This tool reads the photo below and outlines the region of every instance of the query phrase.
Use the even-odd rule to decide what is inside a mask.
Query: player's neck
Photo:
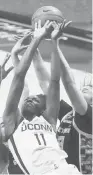
[[[37,116],[35,115],[31,115],[29,116],[23,117],[30,122],[31,121]]]

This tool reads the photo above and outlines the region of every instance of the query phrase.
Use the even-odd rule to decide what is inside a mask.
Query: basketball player
[[[45,95],[47,94],[47,91],[49,83],[50,78],[50,74],[46,69],[46,65],[45,67],[44,62],[41,56],[39,49],[37,49],[34,55],[34,57],[33,62],[37,77],[39,81],[39,84]],[[11,152],[9,152],[9,163],[8,170],[9,174],[23,174],[22,170],[21,170],[11,154]],[[22,51],[23,50],[28,47],[27,46],[22,44],[25,43],[25,37],[23,38],[17,42],[13,49],[12,50],[12,55],[13,53],[12,59],[15,64],[17,64],[16,62],[20,62],[19,61],[17,57],[15,60],[13,60],[15,58],[14,56],[20,52],[20,47]],[[67,103],[62,100],[61,99],[60,105],[60,107],[61,105],[59,114],[61,117],[62,119],[62,115],[63,117],[65,113],[66,114],[71,108]],[[21,37],[17,38],[15,39],[21,39],[19,38]],[[26,36],[26,40],[28,39]]]
[[[4,121],[3,130],[2,135],[6,140],[10,138],[9,142],[9,146],[16,160],[26,175],[27,174],[39,175],[45,174],[49,175],[51,174],[56,175],[60,175],[64,172],[65,175],[79,173],[76,168],[71,165],[67,164],[65,159],[67,156],[64,151],[60,150],[57,142],[55,133],[56,129],[56,123],[59,110],[59,104],[60,106],[59,99],[60,101],[59,94],[60,69],[60,60],[58,54],[56,37],[59,33],[61,25],[58,29],[53,31],[51,35],[53,46],[53,52],[51,64],[51,77],[47,94],[46,103],[44,97],[39,95],[28,97],[24,102],[22,109],[22,114],[25,119],[19,125],[15,131],[16,112],[24,84],[24,79],[27,71],[31,63],[34,54],[38,46],[42,39],[46,37],[49,33],[50,29],[54,22],[47,21],[43,27],[41,27],[41,20],[39,22],[35,24],[36,28],[33,40],[32,41],[26,51],[23,57],[15,70],[15,74],[13,79],[8,97],[5,110],[3,116]],[[42,108],[43,110],[45,105],[46,109],[42,117]]]
[[[27,48],[27,45],[22,45],[23,41],[24,43],[25,41],[28,37],[29,36],[26,36],[16,43],[12,50],[11,54],[7,53],[6,57],[3,62],[1,66],[0,65],[1,72],[0,70],[1,75],[0,73],[1,77],[0,75],[1,79],[0,79],[1,81],[0,82],[4,79],[6,78],[10,71],[14,68],[16,68],[16,67],[19,62],[18,54]],[[6,144],[0,144],[0,174],[3,173],[7,174],[8,171],[10,175],[11,172],[11,170],[13,175],[15,172],[14,170],[16,170],[17,173],[18,171],[18,174],[21,174],[22,172],[17,165],[16,163],[16,166],[13,166],[13,164],[14,160],[12,158],[10,151],[8,149],[8,145]],[[16,111],[19,111],[21,107],[23,101],[29,94],[28,86],[25,80],[25,84],[24,88],[19,104],[19,109]],[[5,68],[6,64],[11,57],[12,54],[12,60],[14,67],[12,65],[6,72]],[[19,114],[17,118],[17,124],[20,121],[21,117]],[[0,123],[2,122],[0,119]],[[8,170],[7,172],[7,168],[8,166]],[[12,168],[9,167],[11,167],[12,165]],[[11,165],[10,163],[11,161]],[[9,163],[9,166],[8,165]]]
[[[92,174],[92,108],[91,104],[92,94],[92,79],[89,83],[89,79],[91,79],[91,75],[88,75],[89,78],[87,79],[86,77],[84,86],[82,89],[82,95],[85,100],[86,100],[87,106],[86,111],[84,115],[82,115],[78,112],[75,111],[74,113],[75,113],[74,115],[70,113],[69,113],[62,119],[60,127],[59,127],[57,135],[60,142],[60,146],[66,151],[68,155],[67,162],[70,163],[75,164],[80,171],[84,174]],[[82,111],[83,113],[83,108]],[[74,150],[74,155],[73,153]]]
[[[57,136],[61,149],[63,149],[68,153],[68,157],[67,159],[68,163],[70,163],[75,164],[80,171],[85,174],[91,174],[92,172],[92,148],[91,150],[92,140],[91,136],[92,132],[91,128],[92,118],[92,113],[91,115],[92,110],[90,106],[88,107],[89,109],[87,113],[83,116],[86,116],[82,118],[82,116],[78,118],[76,114],[75,117],[76,119],[76,116],[79,123],[78,123],[81,127],[81,131],[85,131],[86,134],[85,134],[84,133],[79,130],[78,131],[74,128],[73,121],[74,115],[73,117],[73,112],[71,109],[68,111],[67,112],[68,108],[64,108],[64,104],[62,101],[59,113],[59,117],[62,121],[57,133]],[[44,94],[46,94],[49,82],[50,76],[46,69],[44,65],[44,61],[43,61],[39,51],[38,49],[36,55],[35,53],[35,58],[33,59],[34,65],[41,88],[43,90]],[[86,76],[84,85],[82,89],[82,94],[79,89],[78,91],[80,92],[81,96],[84,100],[85,102],[86,97],[88,98],[87,103],[91,104],[90,103],[92,98],[91,90],[92,84],[91,75],[88,76]],[[87,144],[90,142],[89,151],[87,147],[87,151],[88,150],[86,154],[85,149],[87,146],[84,148],[83,148],[82,144],[80,144],[83,139],[84,139]],[[86,87],[90,89],[89,91],[84,91],[85,88],[86,90]],[[61,77],[62,75],[62,71],[64,70],[62,67],[61,72]],[[83,136],[79,134],[81,133],[83,133],[83,134],[85,135]],[[77,89],[76,85],[74,83],[74,85],[76,88]],[[64,78],[66,74],[64,72]],[[80,135],[80,139],[80,141],[78,137]],[[67,67],[68,64],[64,66]],[[85,94],[86,95],[85,99],[84,98]],[[65,113],[63,114],[63,111],[67,113]],[[66,59],[64,62],[66,63]],[[82,124],[82,120],[83,120],[83,124]],[[74,149],[74,153],[73,155],[73,151]],[[58,52],[61,53],[61,51]],[[66,109],[65,111],[63,110]],[[90,130],[89,132],[87,131]],[[83,159],[82,161],[80,160]],[[66,104],[65,106],[67,106]],[[84,125],[82,126],[80,125]],[[80,152],[81,150],[81,154]],[[69,71],[69,68],[68,69]],[[80,106],[80,103],[79,104]],[[82,110],[83,112],[83,109]],[[65,114],[65,117],[64,115]],[[86,138],[85,136],[86,135]]]
[[[64,86],[71,101],[74,109],[73,113],[74,117],[73,119],[73,117],[71,113],[70,113],[63,118],[62,121],[61,125],[59,129],[59,132],[62,137],[62,141],[64,150],[67,152],[68,156],[67,160],[69,164],[70,163],[74,164],[77,166],[81,173],[86,174],[92,174],[92,101],[93,83],[92,85],[93,78],[91,74],[86,76],[84,85],[83,86],[81,90],[78,89],[75,82],[71,69],[61,50],[60,49],[59,44],[58,42],[57,49],[58,47],[58,52],[60,59],[61,72],[61,76]]]
[[[28,41],[29,35],[29,34],[25,36],[19,40],[17,42],[12,49],[11,54],[12,62],[14,66],[15,70],[17,66],[18,65],[20,60],[19,58],[19,54],[27,49],[28,45],[24,45],[23,42],[24,44],[27,39]],[[9,158],[8,173],[11,174],[23,174],[23,171],[22,171],[13,157],[13,156],[10,151],[9,149],[9,153],[8,158]],[[21,109],[23,101],[25,101],[23,100],[29,96],[29,92],[28,85],[26,79],[25,80],[25,84],[24,88],[19,104],[17,111],[18,111],[17,122],[17,126],[20,121],[22,117],[19,112],[20,108]]]

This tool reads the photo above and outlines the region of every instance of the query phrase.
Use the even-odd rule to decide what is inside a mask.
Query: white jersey
[[[59,156],[62,157],[62,155],[65,159],[67,157],[66,153],[64,151],[62,152],[59,148],[58,143],[56,138],[56,134],[53,129],[51,125],[41,116],[42,117],[36,117],[31,121],[29,123],[29,121],[25,119],[21,122],[16,130],[9,140],[8,142],[9,148],[13,155],[15,160],[18,164],[25,174],[35,174],[33,173],[36,168],[41,166],[39,165],[46,164],[47,161],[48,163],[48,164],[44,170],[42,168],[39,170],[43,172],[49,170],[49,165],[52,160],[57,160],[57,156],[59,161]],[[54,153],[56,149],[56,154],[54,154]]]

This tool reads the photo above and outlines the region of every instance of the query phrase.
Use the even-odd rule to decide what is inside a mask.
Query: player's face
[[[30,96],[24,100],[24,103],[22,107],[22,113],[24,117],[27,116],[25,117],[31,116],[31,117],[35,115],[38,115],[36,116],[40,115],[41,111],[43,111],[44,105],[45,104],[44,99],[43,97],[34,96]]]
[[[84,97],[89,105],[92,105],[93,95],[93,89],[92,85],[87,85],[83,87],[82,90]]]

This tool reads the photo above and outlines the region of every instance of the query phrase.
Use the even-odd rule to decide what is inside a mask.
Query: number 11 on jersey
[[[39,145],[42,145],[43,142],[43,145],[46,145],[46,140],[45,142],[44,134],[34,134],[36,138]]]

